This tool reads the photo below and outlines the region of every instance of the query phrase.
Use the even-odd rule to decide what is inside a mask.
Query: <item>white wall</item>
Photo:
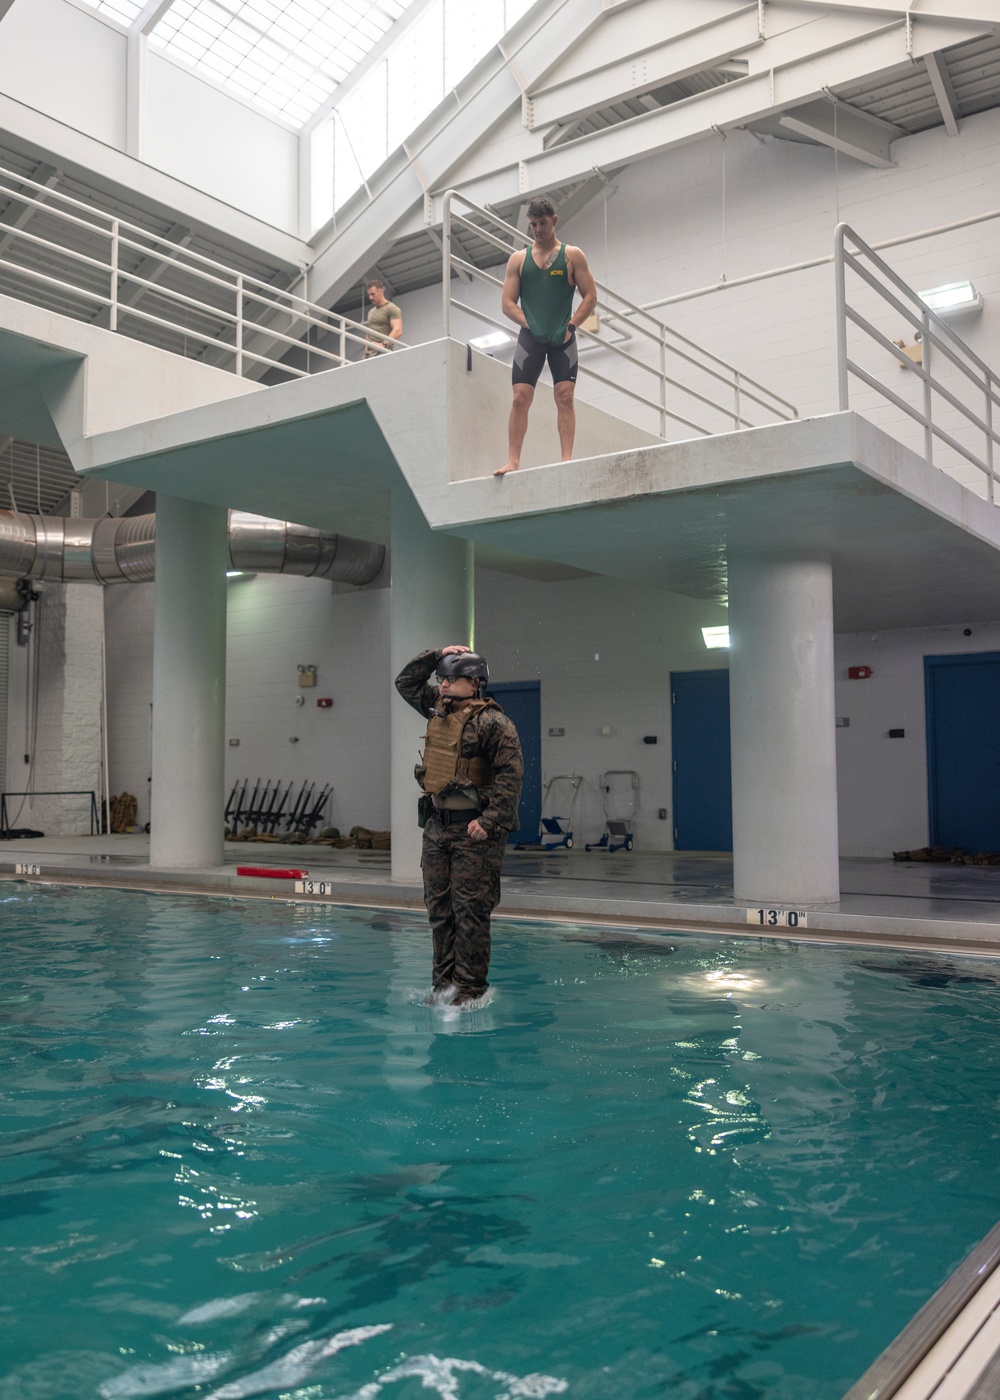
[[[239,748],[227,747],[226,792],[238,777],[294,780],[296,785],[306,778],[335,786],[324,820],[346,832],[355,824],[383,830],[389,826],[388,681],[388,589],[374,589],[335,594],[327,581],[259,575],[230,581],[226,737],[240,739]],[[297,665],[316,665],[317,687],[303,690],[297,684]],[[315,703],[320,696],[334,699],[333,709],[320,710]]]
[[[63,0],[17,0],[3,21],[0,49],[0,90],[17,100],[107,144],[124,148],[126,116],[125,82],[127,41],[124,35]]]
[[[334,593],[327,581],[259,575],[230,580],[229,594],[226,733],[240,744],[227,747],[226,794],[238,778],[295,781],[296,789],[305,778],[335,785],[325,816],[328,822],[348,830],[355,824],[384,830],[388,825],[388,589]],[[111,785],[116,793],[125,788],[139,798],[139,824],[149,821],[150,721],[154,584],[116,586],[105,589],[109,687]],[[297,665],[316,664],[319,679],[315,689],[298,688]],[[317,697],[332,697],[333,710],[319,710]]]
[[[593,577],[547,584],[482,570],[477,573],[476,645],[487,655],[495,681],[540,680],[543,771],[547,775],[576,772],[584,776],[576,817],[577,842],[596,839],[604,828],[598,774],[635,768],[641,775],[641,810],[635,828],[639,849],[671,849],[673,832],[670,672],[727,667],[727,653],[705,651],[699,629],[724,621],[725,612],[712,605]],[[335,789],[329,820],[345,830],[356,824],[382,829],[388,825],[388,706],[397,702],[388,685],[388,589],[333,594],[328,583],[258,575],[230,585],[227,735],[241,744],[227,750],[227,792],[237,777],[330,781]],[[851,721],[837,732],[841,850],[845,856],[884,857],[928,842],[926,733],[924,719],[924,655],[1000,650],[1000,624],[973,627],[968,638],[961,623],[954,626],[836,637],[837,715]],[[148,821],[148,796],[153,584],[105,589],[112,791],[129,790],[139,797],[139,822]],[[10,787],[20,787],[23,720],[12,692],[8,772]],[[320,681],[314,691],[298,689],[296,667],[315,663]],[[871,680],[849,681],[847,667],[871,665]],[[318,710],[316,697],[332,696],[333,711]],[[904,739],[888,739],[889,728],[904,728]],[[565,728],[564,737],[548,737],[549,728]],[[654,747],[641,742],[652,733],[659,739]]]
[[[609,770],[637,770],[640,774],[640,815],[633,828],[640,848],[671,850],[673,829],[670,672],[727,667],[727,653],[705,649],[699,628],[725,623],[725,609],[649,588],[640,588],[596,577],[546,584],[481,570],[477,576],[476,645],[487,657],[493,679],[500,681],[538,679],[541,683],[542,766],[545,777],[575,772],[583,775],[575,819],[577,844],[598,839],[605,825],[598,775]],[[549,737],[548,728],[565,728],[564,737]],[[657,735],[656,746],[642,743],[645,735]],[[657,818],[659,808],[667,809],[667,820]],[[610,737],[600,732],[610,726]]]
[[[972,625],[966,638],[962,623],[949,627],[844,635],[836,637],[836,714],[850,720],[850,727],[837,729],[841,854],[886,857],[895,850],[920,848],[929,842],[928,781],[924,657],[930,655],[965,654],[1000,650],[1000,624]],[[860,665],[872,666],[873,675],[867,680],[848,680],[847,668]],[[904,728],[904,739],[889,739],[888,729]]]
[[[148,57],[148,124],[144,158],[150,165],[287,232],[298,233],[298,136],[150,49]]]
[[[597,776],[608,769],[638,769],[642,775],[642,814],[635,830],[644,847],[670,849],[672,828],[669,672],[726,665],[725,654],[705,652],[698,628],[725,620],[719,607],[595,578],[546,585],[483,570],[477,573],[477,643],[488,656],[495,680],[541,680],[543,764],[546,774],[577,771],[587,778],[578,807],[580,832],[596,838],[604,828]],[[238,777],[334,783],[329,821],[345,830],[356,824],[382,829],[389,825],[388,706],[397,701],[388,684],[388,589],[334,593],[321,581],[260,575],[231,581],[228,626],[227,739],[239,739],[239,747],[227,747],[227,793]],[[139,822],[148,821],[149,717],[152,651],[152,584],[105,589],[112,789],[126,788],[140,798]],[[297,665],[317,665],[317,688],[299,689]],[[334,698],[333,710],[320,710],[314,702],[320,696]],[[548,727],[565,727],[565,738],[548,738]],[[642,744],[646,734],[658,735],[656,747]],[[656,819],[658,807],[668,808],[668,820]],[[427,638],[428,647],[455,639]]]
[[[108,690],[109,781],[113,796],[127,791],[138,799],[136,822],[141,826],[149,822],[151,753],[152,639],[155,588],[152,583],[109,587],[103,589]]]
[[[7,787],[11,791],[95,791],[100,801],[100,736],[102,617],[100,591],[87,585],[46,583],[35,611],[35,628],[29,647],[16,646],[16,620],[3,615],[0,624],[11,626],[8,704]],[[88,797],[44,798],[9,799],[8,815],[12,825],[44,830],[47,835],[82,835],[90,831],[90,810]]]

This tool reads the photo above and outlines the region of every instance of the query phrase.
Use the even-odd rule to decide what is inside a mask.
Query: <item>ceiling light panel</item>
[[[166,55],[221,84],[268,113],[299,127],[309,119],[338,85],[402,15],[413,0],[176,0],[149,37],[151,44]],[[101,0],[102,5],[130,5],[133,0]]]

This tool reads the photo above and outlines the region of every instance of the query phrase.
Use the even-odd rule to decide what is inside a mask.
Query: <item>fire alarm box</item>
[[[325,709],[329,709],[333,707],[333,699],[326,697],[319,697],[316,702],[318,708]]]
[[[871,667],[866,665],[850,666],[847,673],[849,679],[868,679],[873,675],[873,671]]]

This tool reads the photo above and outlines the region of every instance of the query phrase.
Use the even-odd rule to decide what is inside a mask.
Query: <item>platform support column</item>
[[[224,856],[224,778],[228,514],[225,509],[157,494],[156,518],[150,865],[157,868],[190,868],[222,866]]]
[[[785,908],[839,900],[839,875],[834,692],[832,568],[829,558],[749,555],[729,559],[730,691],[735,899],[741,902]]]
[[[402,483],[393,489],[391,507],[390,685],[405,663],[422,651],[454,644],[473,645],[473,543],[431,530],[408,487]],[[416,811],[419,790],[413,775],[427,721],[402,701],[393,688],[390,708],[392,880],[419,883],[421,836]]]

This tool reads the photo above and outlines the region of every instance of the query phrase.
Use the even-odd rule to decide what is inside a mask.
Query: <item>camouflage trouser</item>
[[[423,870],[424,896],[433,935],[433,982],[436,990],[453,985],[461,995],[480,996],[486,991],[491,947],[490,916],[500,897],[500,872],[507,833],[502,831],[479,843],[469,838],[465,823],[444,827],[431,815],[424,829],[421,865]]]

